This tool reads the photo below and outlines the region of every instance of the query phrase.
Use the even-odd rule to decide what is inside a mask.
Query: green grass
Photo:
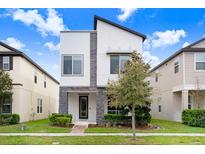
[[[188,126],[178,122],[169,121],[163,120],[153,119],[150,124],[157,125],[161,128],[160,129],[150,130],[142,130],[136,129],[136,132],[140,133],[144,132],[157,133],[205,133],[205,128],[195,127]],[[94,127],[96,128],[90,128],[86,129],[86,132],[89,133],[128,133],[132,132],[131,128],[115,128],[109,127],[111,128],[100,128]]]
[[[16,137],[12,136],[14,137],[0,137],[0,144],[3,145],[27,145],[25,144],[33,145],[42,145],[57,144],[55,143],[66,145],[68,144],[73,145],[128,145],[132,144],[149,145],[156,144],[154,145],[169,144],[205,144],[205,137],[138,137],[136,141],[133,141],[131,137],[115,136],[96,136],[76,137],[18,137],[20,136]]]
[[[44,120],[39,120],[22,123],[26,125],[26,130],[24,131],[21,130],[20,127],[21,124],[5,126],[0,126],[0,133],[63,133],[70,132],[70,129],[68,128],[57,127],[51,126],[48,119],[42,119]]]

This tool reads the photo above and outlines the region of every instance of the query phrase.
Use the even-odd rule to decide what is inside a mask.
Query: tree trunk
[[[133,103],[132,106],[132,130],[133,136],[133,140],[136,140],[136,136],[135,127],[135,103]]]

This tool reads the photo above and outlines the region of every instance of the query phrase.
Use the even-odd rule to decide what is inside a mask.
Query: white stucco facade
[[[135,50],[141,52],[142,50],[142,46],[143,38],[135,35],[119,28],[117,28],[107,23],[98,20],[97,27],[97,41],[98,45],[97,46],[97,86],[100,87],[105,87],[107,84],[109,79],[112,80],[116,80],[118,79],[118,75],[114,74],[110,74],[110,57],[111,56],[106,53],[113,52],[120,53],[125,53],[125,52],[129,53]]]
[[[111,74],[110,69],[111,53],[121,56],[122,55],[130,55],[134,50],[140,52],[142,51],[142,43],[145,39],[145,35],[139,33],[129,29],[116,24],[100,17],[94,17],[94,30],[86,31],[62,31],[60,36],[61,44],[60,42],[61,54],[61,68],[60,91],[60,113],[68,113],[73,115],[73,122],[85,121],[92,123],[102,123],[104,113],[107,113],[107,97],[105,91],[105,87],[107,86],[108,80],[118,80],[118,74]],[[74,75],[69,72],[66,76],[63,72],[65,67],[63,64],[71,60],[64,61],[63,57],[67,55],[83,55],[83,75]],[[83,110],[79,108],[80,104],[80,100],[79,100],[81,96],[88,97],[88,113],[87,118],[84,119],[80,118],[79,113]],[[65,70],[69,70],[68,66]]]

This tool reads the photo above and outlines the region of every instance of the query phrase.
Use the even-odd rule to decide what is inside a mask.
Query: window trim
[[[83,77],[84,75],[84,54],[62,54],[61,57],[61,76],[64,77]],[[82,73],[80,74],[73,74],[73,56],[81,56],[82,58],[82,65],[81,63]],[[67,56],[72,56],[72,74],[64,74],[64,57]]]
[[[111,54],[109,55],[110,59],[110,74],[112,75],[116,75],[120,73],[122,71],[120,70],[121,68],[120,69],[121,65],[121,57],[124,56],[128,56],[130,59],[130,54]],[[119,73],[111,73],[111,56],[119,56],[119,60],[118,67],[119,65],[118,71]]]
[[[12,114],[12,97],[10,95],[8,99],[11,100],[10,101],[10,112],[9,113],[7,112],[8,113],[3,112],[4,99],[6,99],[8,98],[3,98],[3,103],[1,105],[1,109],[0,113],[3,114]]]
[[[10,69],[10,56],[3,56],[2,61],[2,65],[3,63],[2,69],[5,71],[9,71]],[[8,64],[8,69],[6,69],[4,68],[4,64]],[[6,63],[4,62],[4,58],[8,58],[8,62]]]
[[[43,99],[41,98],[37,98],[37,108],[35,109],[37,109],[36,113],[39,114],[43,113]]]
[[[179,61],[175,61],[174,64],[174,72],[175,74],[179,73],[180,67]],[[176,67],[178,66],[178,71],[176,73]],[[176,65],[177,63],[178,65]]]
[[[205,72],[205,68],[204,70],[197,70],[196,67],[196,61],[197,63],[196,59],[196,55],[200,53],[205,53],[205,52],[195,52],[194,55],[194,71],[197,72]],[[205,62],[205,61],[204,60],[204,62]]]

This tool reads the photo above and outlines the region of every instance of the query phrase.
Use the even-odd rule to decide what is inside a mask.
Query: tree
[[[140,53],[139,53],[135,51],[131,54],[130,60],[125,64],[124,70],[119,73],[119,80],[115,81],[110,81],[108,82],[108,86],[106,90],[107,91],[107,95],[110,97],[110,101],[113,106],[119,106],[117,107],[124,106],[128,106],[131,111],[132,117],[132,123],[133,139],[136,139],[135,128],[135,111],[136,105],[145,106],[147,105],[147,102],[150,102],[151,88],[149,87],[149,83],[144,79],[149,76],[149,68],[150,68],[149,64],[145,63],[143,60],[143,58]]]
[[[12,79],[11,79],[9,74],[4,71],[0,70],[0,103],[2,102],[4,97],[9,96],[12,94]]]

